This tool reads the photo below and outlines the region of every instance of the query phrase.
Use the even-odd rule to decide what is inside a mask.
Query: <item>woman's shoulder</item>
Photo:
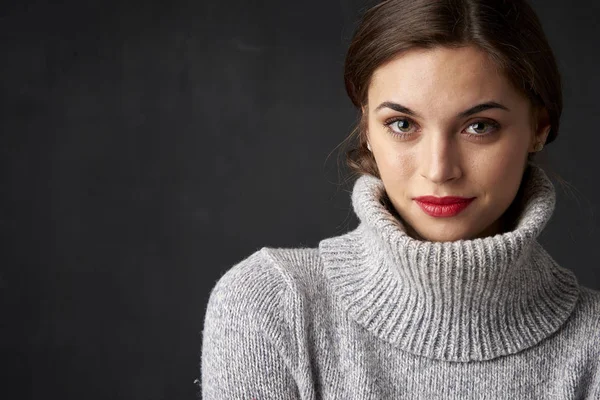
[[[217,281],[211,291],[207,308],[207,318],[217,318],[251,325],[275,322],[284,323],[286,319],[300,312],[306,300],[305,292],[311,284],[312,277],[316,275],[320,266],[318,248],[275,248],[263,247],[230,267]],[[272,321],[272,318],[280,318],[282,321]]]
[[[581,285],[579,287],[580,295],[579,300],[574,311],[574,316],[582,322],[591,332],[589,333],[595,333],[599,340],[600,345],[600,291]]]
[[[250,290],[264,290],[268,288],[275,290],[297,289],[298,285],[305,285],[311,278],[319,275],[321,267],[320,256],[317,248],[284,248],[262,247],[228,269],[218,280],[214,289],[243,291]]]
[[[560,331],[559,336],[563,337],[566,342],[573,345],[572,352],[583,355],[587,354],[591,354],[593,359],[598,360],[600,356],[600,291],[585,286],[579,285],[579,298],[574,308],[568,321]]]

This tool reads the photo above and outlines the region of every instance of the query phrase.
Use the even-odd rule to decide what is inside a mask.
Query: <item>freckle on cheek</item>
[[[411,168],[414,168],[416,160],[415,156],[411,154],[402,154],[397,156],[397,164],[404,172],[408,172]]]

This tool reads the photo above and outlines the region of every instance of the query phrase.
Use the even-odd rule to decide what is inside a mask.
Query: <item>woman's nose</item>
[[[456,141],[450,136],[445,133],[439,132],[426,134],[419,144],[421,147],[419,151],[418,165],[421,175],[436,184],[442,184],[448,181],[457,179],[461,175],[460,156]]]

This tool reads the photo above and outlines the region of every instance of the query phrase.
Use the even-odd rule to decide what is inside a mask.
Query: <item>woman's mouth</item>
[[[451,217],[458,214],[468,207],[475,198],[450,197],[421,196],[414,199],[424,212],[433,217]]]

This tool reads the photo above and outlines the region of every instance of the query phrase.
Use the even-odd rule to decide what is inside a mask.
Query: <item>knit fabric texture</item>
[[[600,399],[600,292],[579,285],[573,272],[558,265],[537,240],[553,213],[556,199],[555,188],[542,169],[529,163],[515,202],[517,211],[511,228],[496,236],[448,242],[419,241],[408,235],[401,219],[386,206],[383,182],[372,175],[362,175],[354,184],[351,200],[360,225],[348,233],[322,240],[316,248],[262,248],[233,266],[218,281],[211,292],[205,316],[201,354],[201,388],[203,399],[482,399]]]

